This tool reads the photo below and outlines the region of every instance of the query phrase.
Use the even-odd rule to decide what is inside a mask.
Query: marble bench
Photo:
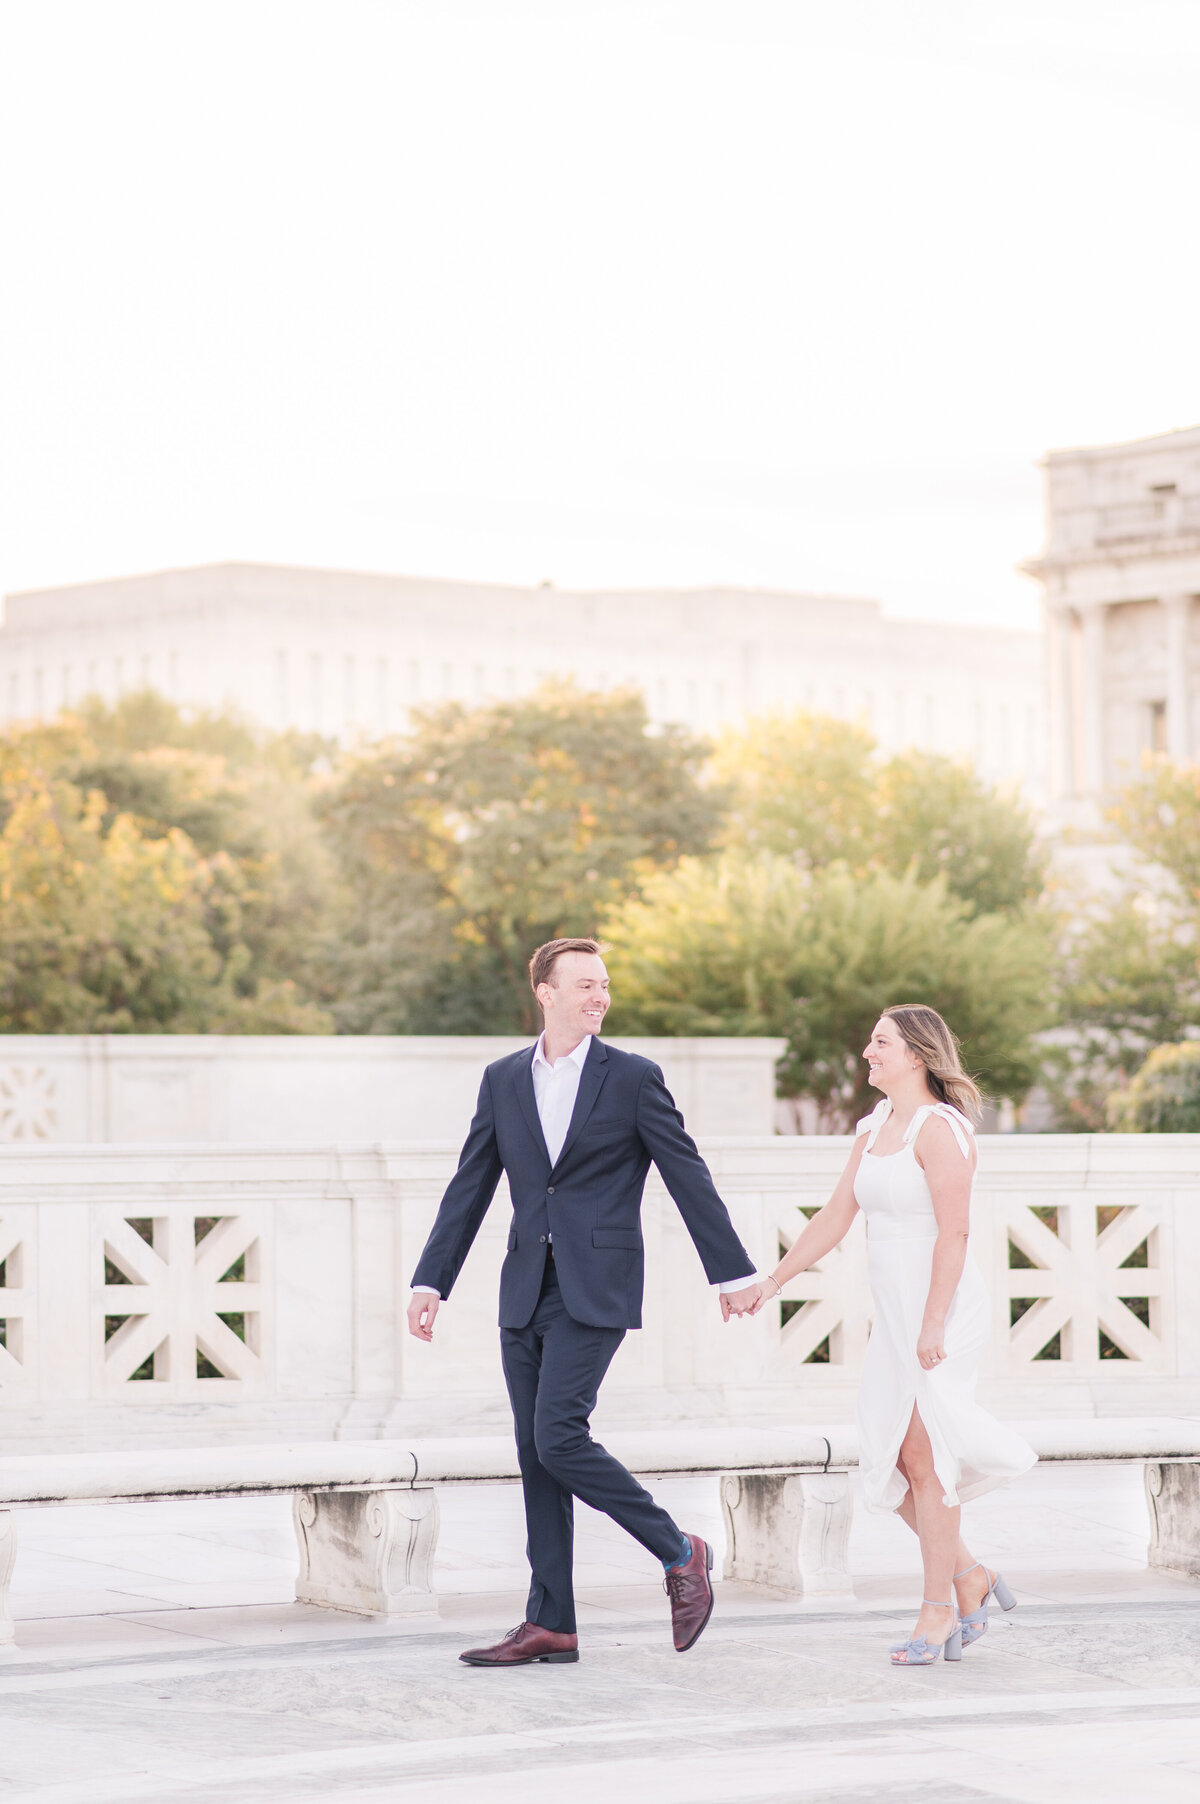
[[[299,1553],[296,1601],[373,1616],[390,1617],[438,1609],[431,1576],[439,1524],[437,1492],[441,1485],[518,1480],[515,1446],[506,1437],[461,1437],[440,1440],[344,1442],[26,1455],[0,1458],[0,1643],[14,1637],[8,1595],[17,1551],[15,1506],[291,1493]],[[820,1596],[853,1595],[846,1557],[852,1507],[848,1472],[857,1457],[852,1430],[734,1428],[718,1426],[606,1434],[605,1444],[641,1477],[706,1471],[719,1475],[727,1538],[724,1576]]]
[[[13,1506],[291,1493],[299,1551],[297,1601],[381,1618],[437,1610],[432,1574],[439,1524],[437,1488],[451,1484],[512,1482],[519,1478],[514,1447],[505,1437],[460,1437],[407,1442],[369,1441],[12,1456],[0,1460],[0,1642],[13,1639],[8,1593],[18,1546]],[[726,1537],[724,1577],[807,1597],[853,1597],[847,1553],[852,1516],[850,1473],[858,1459],[852,1428],[740,1428],[718,1425],[604,1434],[605,1446],[642,1477],[711,1472],[718,1477]],[[1021,1427],[1043,1461],[1136,1461],[1144,1465],[1150,1519],[1149,1564],[1200,1578],[1200,1418],[1112,1418],[1028,1423]]]

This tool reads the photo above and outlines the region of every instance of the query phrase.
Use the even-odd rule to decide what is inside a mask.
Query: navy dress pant
[[[525,1329],[501,1329],[503,1366],[514,1418],[526,1513],[531,1584],[526,1620],[558,1633],[576,1632],[573,1575],[573,1497],[610,1516],[662,1562],[677,1560],[684,1540],[680,1529],[638,1481],[590,1435],[589,1421],[604,1376],[625,1334],[623,1329],[589,1327],[572,1319],[563,1302],[551,1255],[534,1315]]]

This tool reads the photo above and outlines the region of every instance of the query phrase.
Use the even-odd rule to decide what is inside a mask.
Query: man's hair
[[[601,943],[589,938],[558,938],[545,943],[536,950],[529,963],[529,971],[531,986],[535,994],[539,985],[544,982],[555,983],[554,972],[557,961],[563,954],[575,952],[598,956],[601,952]]]

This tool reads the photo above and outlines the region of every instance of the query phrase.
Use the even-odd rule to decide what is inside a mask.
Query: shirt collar
[[[572,1061],[581,1072],[594,1036],[586,1033],[576,1048],[564,1057]],[[545,1056],[545,1038],[544,1031],[539,1037],[534,1050],[532,1063],[534,1067],[540,1064],[551,1070],[557,1069]],[[559,1060],[556,1064],[561,1065],[564,1060]]]

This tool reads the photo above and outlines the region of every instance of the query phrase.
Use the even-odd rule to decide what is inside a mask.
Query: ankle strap
[[[983,1567],[983,1562],[978,1561],[961,1572],[954,1573],[953,1577],[955,1581],[966,1576],[973,1571]]]
[[[934,1607],[939,1607],[948,1608],[953,1607],[951,1600],[931,1600],[927,1598],[923,1598],[923,1603]]]

